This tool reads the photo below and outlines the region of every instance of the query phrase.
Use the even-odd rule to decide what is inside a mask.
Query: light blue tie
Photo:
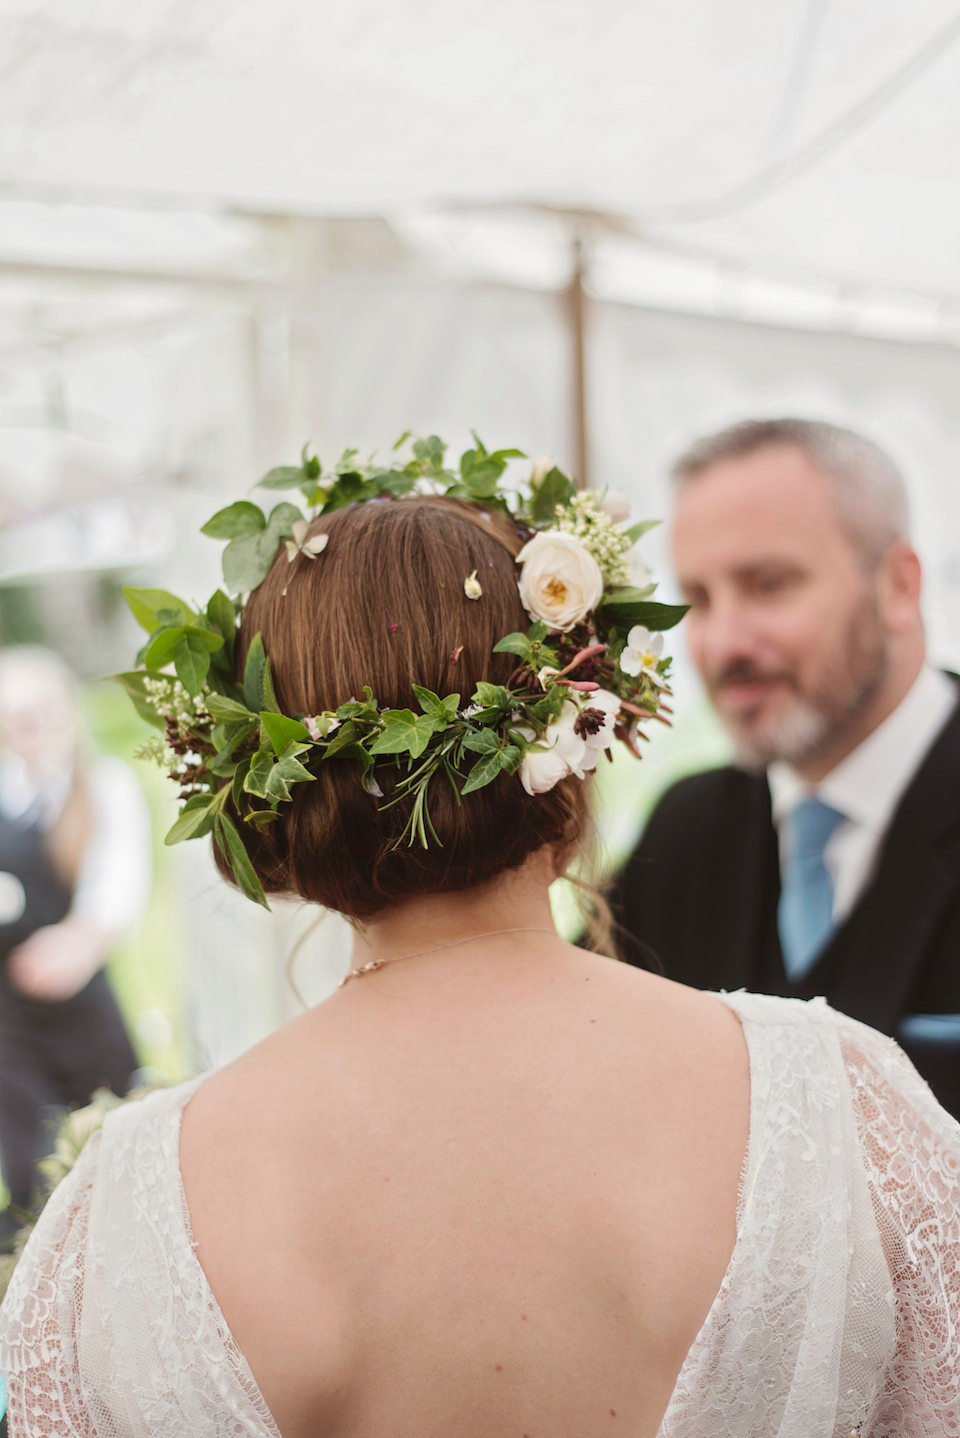
[[[824,861],[824,851],[828,841],[845,816],[814,796],[799,802],[786,820],[788,857],[783,873],[778,912],[778,925],[785,968],[790,981],[797,981],[807,973],[824,947],[833,930],[833,883]]]

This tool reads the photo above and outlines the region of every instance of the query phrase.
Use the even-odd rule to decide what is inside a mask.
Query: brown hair
[[[517,660],[491,651],[499,639],[530,624],[519,598],[514,559],[523,541],[510,520],[462,501],[423,497],[356,504],[316,519],[309,532],[329,534],[329,544],[316,561],[301,555],[290,565],[282,549],[264,583],[251,595],[242,615],[238,658],[241,667],[254,634],[262,633],[280,708],[289,715],[312,714],[337,707],[370,686],[381,707],[417,707],[412,687],[416,682],[442,695],[458,690],[465,705],[480,678],[507,684]],[[355,762],[332,759],[318,766],[316,781],[299,785],[278,819],[261,830],[239,823],[248,853],[266,892],[298,895],[360,921],[409,896],[469,889],[517,866],[544,844],[565,855],[581,843],[587,823],[586,785],[568,777],[546,794],[530,797],[516,775],[504,775],[462,801],[441,774],[429,785],[430,818],[443,845],[395,847],[409,812],[405,802],[389,809],[363,789]],[[387,801],[405,771],[386,761],[374,770]],[[466,597],[463,582],[475,569],[484,593],[477,601]],[[231,877],[218,853],[220,872]]]

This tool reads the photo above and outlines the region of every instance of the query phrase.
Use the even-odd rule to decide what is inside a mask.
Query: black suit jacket
[[[703,989],[747,989],[803,998],[823,994],[834,1007],[898,1039],[945,1107],[960,1118],[960,709],[958,705],[903,795],[886,834],[872,879],[809,973],[798,983],[790,983],[784,969],[776,925],[781,871],[767,778],[729,767],[696,775],[672,786],[656,808],[639,845],[615,883],[612,897],[615,916],[626,931],[629,960],[649,967],[651,949],[668,977]],[[958,1015],[940,1038],[919,1040],[900,1031],[907,1015]]]

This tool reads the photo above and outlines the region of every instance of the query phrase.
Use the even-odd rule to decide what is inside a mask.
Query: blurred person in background
[[[833,1006],[899,1040],[946,1108],[960,1116],[960,722],[958,681],[928,664],[921,610],[921,564],[909,540],[907,504],[902,479],[890,457],[868,440],[831,424],[789,419],[741,423],[697,442],[677,461],[673,548],[676,575],[690,609],[686,626],[691,655],[735,750],[735,765],[688,777],[667,790],[615,886],[614,909],[627,931],[655,951],[668,977],[703,988],[749,989],[791,997],[825,996]]]
[[[138,1063],[102,966],[115,943],[141,916],[150,880],[150,832],[145,802],[132,772],[122,762],[93,753],[84,734],[80,693],[74,676],[57,656],[41,648],[22,646],[0,651],[0,1162],[13,1207],[28,1208],[36,1182],[36,1164],[52,1147],[57,1112],[84,1104],[99,1086],[123,1095]],[[0,1232],[15,1228],[14,1215],[0,1213]]]

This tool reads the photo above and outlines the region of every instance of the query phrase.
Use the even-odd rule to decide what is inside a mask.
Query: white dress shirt
[[[787,763],[775,762],[768,767],[774,824],[778,830],[781,871],[788,857],[789,831],[786,820],[798,802],[814,795],[846,816],[826,845],[823,858],[834,888],[833,919],[838,923],[848,914],[873,875],[884,836],[900,799],[959,701],[958,687],[943,673],[926,665],[898,707],[817,785],[809,785]]]

